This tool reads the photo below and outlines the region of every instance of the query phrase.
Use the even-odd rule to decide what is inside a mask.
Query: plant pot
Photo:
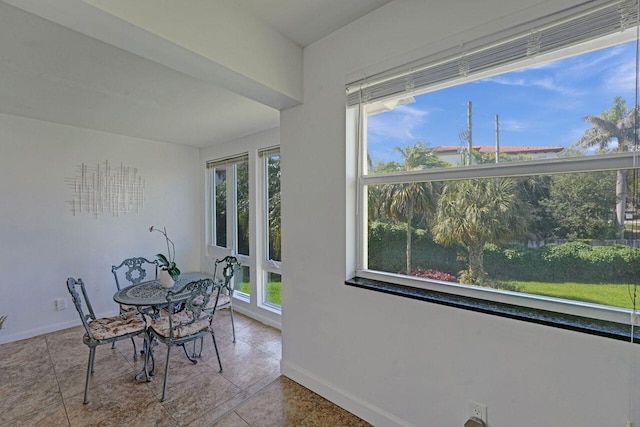
[[[165,288],[169,288],[173,287],[174,283],[175,283],[173,279],[170,275],[167,270],[162,270],[162,268],[159,272],[159,280],[161,284],[161,286]]]

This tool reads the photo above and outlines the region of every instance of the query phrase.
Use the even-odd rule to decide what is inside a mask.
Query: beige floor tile
[[[167,398],[163,405],[169,413],[183,425],[189,424],[233,398],[241,392],[239,388],[228,381],[218,373],[203,365],[200,372],[194,376],[177,378],[170,375],[170,382],[167,388]],[[160,398],[162,390],[160,389],[156,397]],[[161,381],[156,381],[159,386]]]
[[[134,368],[129,364],[119,351],[110,349],[107,345],[107,350],[102,357],[98,358],[94,361],[94,371],[90,378],[90,387],[93,388],[100,384],[121,376],[126,376],[133,380],[135,376]],[[87,361],[82,365],[77,365],[69,368],[61,372],[56,372],[59,384],[63,397],[71,396],[83,392],[86,380],[86,376],[88,359],[88,347],[87,350]]]
[[[143,339],[136,338],[138,360],[133,360],[133,346],[130,340],[119,341],[113,350],[110,345],[99,346],[96,351],[95,370],[91,378],[90,404],[82,404],[89,349],[82,341],[84,329],[80,326],[0,346],[0,426],[111,426],[208,427],[213,425],[225,427],[296,426],[369,426],[361,420],[278,373],[282,349],[279,331],[238,313],[234,316],[238,340],[233,344],[229,309],[216,312],[214,327],[224,371],[220,373],[211,337],[205,337],[201,358],[193,365],[185,356],[182,349],[174,347],[171,351],[167,402],[161,402],[167,347],[161,343],[154,349],[157,371],[151,382],[135,381],[134,376],[144,367],[144,356],[138,353],[143,347]]]
[[[315,408],[314,394],[306,389],[283,377],[275,381],[238,407],[235,412],[252,427],[270,427],[274,426],[293,427],[298,426],[311,412]]]
[[[324,426],[331,427],[372,427],[370,424],[331,402],[316,394],[314,397],[315,406],[312,412],[300,422],[299,427],[320,427]]]
[[[69,424],[65,408],[61,400],[60,403],[55,405],[49,406],[37,411],[32,411],[18,418],[13,420],[7,424],[2,424],[2,425],[18,427],[37,427],[41,426],[56,427],[69,426]]]
[[[140,410],[157,403],[157,399],[145,382],[134,382],[129,375],[125,375],[93,387],[90,391],[90,403],[83,405],[83,393],[64,398],[65,405],[71,426],[80,426],[96,424],[101,425],[130,425],[129,420],[137,418]]]
[[[12,420],[23,418],[35,412],[43,411],[47,412],[53,408],[57,408],[63,403],[59,389],[57,380],[53,372],[49,372],[36,380],[26,381],[22,383],[3,383],[0,389],[0,425],[10,425]]]
[[[219,421],[214,424],[215,427],[252,427],[246,423],[243,419],[234,412],[232,412]]]

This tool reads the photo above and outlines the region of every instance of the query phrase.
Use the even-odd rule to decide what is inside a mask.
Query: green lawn
[[[268,293],[267,298],[267,302],[276,305],[281,306],[281,282],[272,281],[267,284],[267,291]],[[250,294],[250,282],[241,282],[237,288],[238,291],[244,293],[248,295]]]
[[[520,292],[561,298],[626,308],[633,308],[630,293],[633,293],[633,285],[621,284],[590,284],[566,282],[562,283],[530,282],[518,281],[510,282],[517,286]],[[639,303],[640,305],[640,285],[637,290]]]

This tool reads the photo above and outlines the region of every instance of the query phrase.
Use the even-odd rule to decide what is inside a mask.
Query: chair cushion
[[[224,294],[220,294],[219,298],[218,299],[218,303],[217,308],[222,308],[224,305],[228,305],[231,301],[229,295]],[[214,307],[215,303],[215,298],[211,298],[207,305],[206,304],[205,309],[211,309]]]
[[[120,304],[121,313],[136,312],[137,312],[137,307],[132,305]]]
[[[190,323],[192,319],[191,315],[185,312],[177,312],[171,316],[174,329],[173,332],[173,338],[181,338],[189,336],[208,329],[210,325],[209,319],[203,319]],[[169,322],[169,316],[164,316],[156,319],[152,319],[149,326],[159,335],[163,337],[170,337]]]
[[[223,306],[228,305],[231,301],[230,295],[222,294],[222,292],[219,296],[218,301],[218,308],[222,308]],[[209,301],[205,307],[205,311],[207,309],[212,309],[214,306],[216,301],[214,296]],[[202,303],[202,297],[198,297],[194,300],[193,305],[198,305]]]
[[[95,339],[102,340],[123,336],[131,333],[144,331],[146,325],[140,314],[127,313],[111,317],[95,319],[89,322],[89,327]]]

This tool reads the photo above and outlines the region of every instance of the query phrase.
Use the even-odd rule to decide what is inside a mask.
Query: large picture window
[[[360,215],[357,275],[364,277],[540,307],[549,302],[553,309],[575,314],[612,318],[610,312],[620,313],[614,320],[629,322],[625,309],[637,309],[636,289],[640,275],[639,242],[638,143],[636,2],[612,2],[589,8],[584,6],[530,25],[526,32],[449,57],[433,58],[348,86],[348,102],[352,117],[358,122],[359,154],[358,202]]]
[[[264,279],[263,298],[262,304],[277,309],[281,309],[281,288],[282,280],[280,271],[281,261],[281,233],[280,208],[281,204],[280,177],[280,155],[279,148],[261,151],[262,165],[264,172],[264,209],[266,213],[264,217],[265,239],[265,246],[263,262]]]
[[[208,227],[209,232],[207,250],[208,256],[213,259],[220,259],[227,255],[235,255],[242,265],[236,271],[234,278],[234,297],[249,305],[251,310],[260,309],[279,315],[281,311],[281,273],[280,178],[280,154],[278,146],[250,151],[252,152],[222,159],[208,161],[207,166],[209,182]]]
[[[211,225],[210,229],[212,233],[210,240],[222,256],[226,253],[236,255],[245,265],[249,260],[250,251],[249,238],[249,179],[248,154],[208,163],[212,191],[211,198]],[[245,298],[249,298],[251,289],[248,274],[242,274],[240,278],[235,280],[236,291]],[[249,266],[243,266],[243,273]]]

